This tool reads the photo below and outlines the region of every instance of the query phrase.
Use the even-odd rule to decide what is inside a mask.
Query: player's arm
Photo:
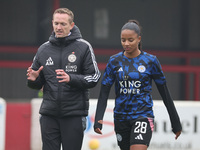
[[[107,86],[102,84],[101,87],[100,94],[98,100],[96,112],[95,119],[94,127],[94,131],[97,133],[102,134],[101,130],[102,128],[103,122],[103,118],[107,105],[107,101],[111,87],[112,86]]]
[[[170,119],[172,127],[172,130],[176,136],[175,138],[177,139],[181,133],[182,129],[182,126],[181,125],[179,116],[177,112],[173,101],[170,93],[168,89],[166,84],[162,85],[160,85],[156,84],[159,92],[161,96],[166,107],[169,114]]]
[[[109,94],[111,88],[115,80],[115,74],[114,76],[112,65],[110,59],[107,65],[103,76],[100,92],[97,105],[95,119],[94,127],[94,131],[97,133],[102,134],[101,130],[102,128],[103,121],[103,117],[105,112],[105,110],[107,106],[107,101]]]
[[[176,136],[175,138],[177,139],[180,134],[181,134],[182,128],[179,117],[177,112],[172,98],[167,86],[165,77],[162,70],[161,66],[158,59],[157,60],[156,56],[153,62],[152,71],[152,76],[155,82],[159,92],[161,96],[169,114],[170,119],[172,127],[172,130]]]

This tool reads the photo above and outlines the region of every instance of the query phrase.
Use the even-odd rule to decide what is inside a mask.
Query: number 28
[[[146,133],[147,123],[146,122],[142,122],[138,121],[135,123],[136,127],[134,130],[134,133]]]

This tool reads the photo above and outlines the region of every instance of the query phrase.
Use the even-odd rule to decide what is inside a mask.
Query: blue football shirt
[[[144,117],[149,117],[154,118],[153,109],[152,111],[153,103],[151,94],[152,88],[152,78],[156,84],[161,85],[165,84],[166,80],[162,70],[159,62],[156,56],[149,54],[143,51],[142,50],[140,55],[134,58],[127,58],[124,54],[124,52],[121,52],[113,56],[111,56],[105,70],[102,81],[102,84],[108,86],[112,86],[115,81],[115,93],[116,95],[114,113],[114,118],[118,120],[129,120]]]

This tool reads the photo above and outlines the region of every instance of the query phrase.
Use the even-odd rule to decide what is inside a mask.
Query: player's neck
[[[125,51],[124,54],[126,57],[130,58],[134,58],[140,55],[141,53],[141,52],[138,48],[137,50],[133,52],[129,52],[131,53]]]

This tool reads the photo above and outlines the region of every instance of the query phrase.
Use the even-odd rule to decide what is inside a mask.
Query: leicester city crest
[[[68,61],[71,62],[75,62],[76,60],[76,54],[75,56],[74,52],[71,52],[73,53],[68,56]]]
[[[142,65],[138,66],[138,70],[141,74],[142,73],[146,71],[146,67]]]

